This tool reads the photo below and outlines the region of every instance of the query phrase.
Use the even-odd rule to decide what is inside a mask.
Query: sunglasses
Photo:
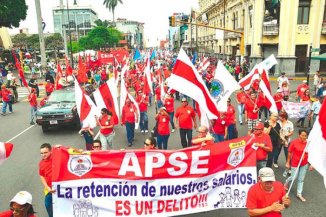
[[[101,148],[101,146],[93,146],[93,148]]]
[[[180,101],[183,102],[188,102],[186,101]]]
[[[16,208],[10,207],[10,209],[12,212],[21,213],[25,208],[26,207],[20,208]]]
[[[145,142],[144,143],[145,146],[149,146],[152,145]]]

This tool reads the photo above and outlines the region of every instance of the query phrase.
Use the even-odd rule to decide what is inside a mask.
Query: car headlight
[[[65,114],[65,118],[73,118],[74,117],[73,114]]]
[[[36,116],[36,119],[40,120],[43,119],[43,116]]]

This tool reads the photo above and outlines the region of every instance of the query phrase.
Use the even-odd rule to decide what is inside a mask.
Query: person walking
[[[288,156],[285,167],[288,169],[291,169],[291,177],[287,178],[284,185],[285,189],[288,189],[289,185],[289,183],[297,178],[298,178],[297,191],[297,196],[302,202],[306,202],[306,200],[302,195],[304,183],[305,176],[308,169],[311,171],[313,169],[312,166],[309,166],[308,159],[308,154],[305,150],[307,143],[307,138],[308,134],[306,130],[300,128],[299,133],[299,138],[296,139],[292,141],[288,151],[289,151]],[[304,155],[302,160],[300,164],[300,161],[300,160],[303,154]],[[298,170],[297,174],[296,175],[296,170]]]
[[[91,127],[88,126],[84,127],[83,125],[83,127],[79,132],[80,135],[84,137],[85,141],[86,150],[92,150],[93,143],[93,139],[94,133]]]
[[[182,98],[181,102],[182,104],[181,106],[177,108],[175,115],[175,122],[176,120],[175,127],[179,127],[181,142],[183,148],[189,147],[191,146],[192,136],[192,128],[196,129],[197,128],[196,119],[196,115],[194,110],[190,105],[189,107],[188,102],[186,98]]]
[[[112,112],[105,108],[102,108],[101,111],[101,115],[98,119],[96,116],[97,124],[99,127],[100,125],[100,138],[102,145],[102,149],[105,150],[114,149],[113,144],[113,140],[115,135],[114,126],[114,121],[112,117]]]
[[[137,93],[136,101],[138,104],[140,112],[140,124],[139,122],[141,133],[148,133],[148,97],[142,90],[138,90],[138,95]]]
[[[155,117],[155,118],[157,122],[157,141],[158,149],[167,150],[169,135],[170,137],[170,128],[169,130],[170,117],[168,113],[167,112],[165,107],[161,107],[159,110],[159,112]]]
[[[305,89],[304,93],[305,94],[301,95],[300,100],[300,102],[311,102],[310,97],[310,91],[309,89]],[[306,115],[298,119],[298,121],[296,123],[297,127],[305,128],[304,127],[305,116],[309,115],[307,113]]]
[[[44,187],[44,192],[45,196],[44,203],[49,217],[53,217],[52,195],[52,194],[56,192],[56,190],[52,189],[52,148],[50,144],[48,143],[43,143],[40,147],[41,160],[39,163],[39,173],[41,181]]]
[[[126,127],[127,137],[128,147],[131,147],[133,144],[134,136],[135,124],[137,121],[138,115],[136,107],[131,101],[129,98],[127,98],[122,110],[121,125],[125,125]]]
[[[3,102],[1,115],[5,116],[6,114],[7,104],[9,108],[9,113],[12,113],[13,112],[12,105],[12,94],[10,90],[5,87],[7,86],[3,85],[1,87],[0,98],[2,98],[2,104]]]
[[[31,79],[29,81],[28,86],[32,88],[35,88],[36,90],[36,94],[38,98],[39,96],[39,87],[38,87],[36,75],[33,75]]]
[[[30,104],[30,125],[34,125],[35,124],[34,121],[35,115],[37,111],[38,104],[36,95],[36,91],[33,87],[31,90],[31,92],[28,96],[28,100]]]
[[[278,160],[278,158],[283,146],[284,154],[285,154],[285,158],[287,161],[288,154],[288,150],[291,139],[292,134],[293,136],[294,131],[294,127],[293,123],[289,120],[288,119],[288,114],[284,111],[285,112],[280,112],[279,117],[278,123],[279,123],[281,128],[280,129],[281,147],[278,151],[274,157],[274,161],[277,162]]]
[[[291,202],[290,198],[286,194],[285,190],[281,182],[276,181],[274,172],[271,168],[266,167],[259,169],[258,178],[258,182],[250,187],[247,198],[246,206],[248,210],[248,216],[273,217],[282,217],[282,211],[290,206]]]
[[[276,168],[278,168],[278,164],[277,159],[278,161],[278,156],[281,150],[281,146],[280,129],[281,129],[280,124],[276,121],[278,121],[278,113],[272,113],[269,120],[265,122],[264,127],[264,132],[270,136],[272,143],[273,147],[273,151],[268,154],[267,167],[272,167],[272,165]]]
[[[170,122],[172,129],[171,133],[175,132],[174,117],[174,99],[172,93],[170,93],[166,95],[164,101],[164,105],[170,117]]]
[[[259,107],[260,107],[257,103],[257,96],[255,92],[251,92],[250,94],[250,98],[246,101],[244,106],[245,112],[245,122],[247,123],[248,127],[248,135],[250,135],[254,126],[255,126],[258,121],[258,115]]]
[[[236,94],[236,100],[238,104],[238,116],[240,125],[244,124],[243,123],[244,103],[245,105],[246,99],[246,94],[242,87]]]
[[[234,107],[231,103],[231,99],[229,98],[227,101],[227,109],[226,113],[225,113],[228,124],[227,129],[227,138],[225,139],[230,140],[236,138],[237,138],[236,120],[236,116],[235,118],[236,112]]]

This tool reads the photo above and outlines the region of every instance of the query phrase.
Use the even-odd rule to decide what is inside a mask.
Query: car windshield
[[[50,103],[63,102],[61,101],[68,102],[75,102],[75,95],[74,91],[70,92],[62,91],[56,91],[52,93],[49,98],[48,101]]]

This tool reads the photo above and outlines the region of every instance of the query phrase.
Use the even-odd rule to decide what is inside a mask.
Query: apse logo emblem
[[[224,87],[221,81],[220,81],[216,79],[214,79],[211,83],[210,91],[211,95],[214,99],[219,99],[219,95],[223,93],[224,89]]]

